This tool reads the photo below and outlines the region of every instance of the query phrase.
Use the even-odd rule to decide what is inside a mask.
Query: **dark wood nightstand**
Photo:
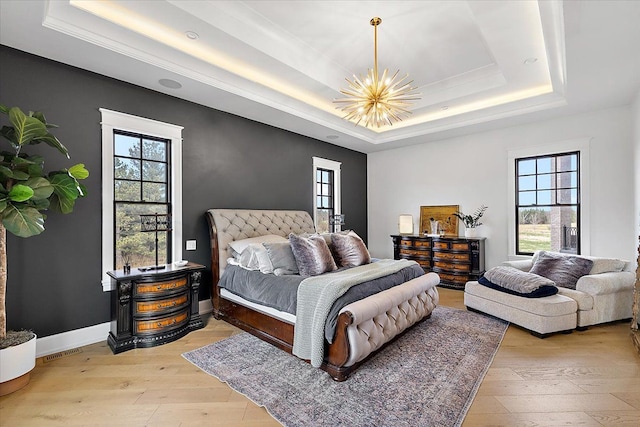
[[[199,315],[198,293],[204,265],[189,263],[181,268],[169,263],[164,269],[143,271],[133,268],[128,275],[121,270],[108,272],[113,284],[111,311],[111,330],[107,339],[108,344],[114,354],[134,348],[155,346],[175,341],[193,330],[203,328],[204,324]]]

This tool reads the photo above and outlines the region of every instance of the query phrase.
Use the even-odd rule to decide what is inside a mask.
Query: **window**
[[[114,239],[115,243],[114,268],[119,270],[127,260],[133,266],[155,265],[155,233],[141,231],[141,215],[151,215],[156,214],[171,215],[171,189],[169,180],[170,166],[170,140],[116,130],[113,137],[114,145]],[[170,246],[171,232],[162,230],[158,234],[158,264],[169,264],[171,253]]]
[[[318,168],[316,171],[316,186],[317,190],[316,201],[316,227],[323,232],[329,232],[330,218],[333,218],[334,212],[334,197],[333,193],[334,171],[325,169]]]
[[[516,159],[516,191],[517,227],[516,254],[532,254],[538,250],[547,250],[559,252],[580,253],[579,242],[579,218],[580,214],[579,193],[579,152],[568,153]]]
[[[577,254],[589,254],[588,184],[588,170],[589,140],[574,140],[555,144],[544,149],[537,147],[509,152],[510,170],[510,189],[513,213],[510,217],[509,244],[511,254],[529,256],[539,249]]]
[[[339,223],[334,223],[333,219],[337,216],[341,214],[340,207],[340,169],[341,163],[325,159],[313,157],[314,173],[314,189],[313,193],[314,207],[314,220],[316,229],[319,233],[326,232],[339,231],[341,227]]]
[[[102,282],[104,291],[111,290],[111,281],[105,271],[122,268],[125,253],[133,267],[155,265],[155,232],[142,232],[141,215],[171,214],[170,231],[158,231],[158,263],[163,264],[182,258],[182,232],[181,161],[182,127],[104,109],[100,109],[102,116],[103,202],[102,265],[103,271]]]

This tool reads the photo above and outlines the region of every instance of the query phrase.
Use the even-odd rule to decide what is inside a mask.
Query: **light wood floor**
[[[160,347],[133,350],[114,356],[104,342],[82,347],[78,353],[46,361],[39,359],[30,383],[26,388],[0,399],[0,426],[195,426],[199,425],[262,426],[278,425],[267,412],[214,378],[202,372],[180,356],[184,352],[197,348],[239,332],[225,323],[209,319],[205,329],[193,332],[180,340]],[[463,426],[588,426],[617,425],[640,426],[640,356],[635,352],[629,334],[628,323],[591,327],[588,331],[554,336],[541,340],[516,327],[510,327],[467,415]],[[463,308],[462,292],[440,289],[441,305]]]

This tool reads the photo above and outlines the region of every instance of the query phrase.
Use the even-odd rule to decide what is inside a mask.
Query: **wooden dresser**
[[[192,262],[183,267],[168,265],[162,270],[141,271],[133,268],[130,274],[126,274],[121,271],[111,271],[107,273],[112,279],[113,285],[111,311],[111,330],[106,341],[114,354],[134,348],[156,346],[177,340],[192,330],[203,328],[204,324],[199,316],[198,292],[204,266]]]
[[[467,281],[478,279],[485,272],[485,238],[443,237],[434,237],[411,235],[392,235],[394,250],[394,259],[408,259],[417,261],[426,272],[432,271],[438,273],[441,281],[439,286],[462,290]]]

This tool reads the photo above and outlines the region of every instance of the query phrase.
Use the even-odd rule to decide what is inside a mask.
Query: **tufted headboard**
[[[276,210],[249,210],[227,209],[211,209],[205,212],[209,226],[213,281],[213,285],[216,285],[226,266],[227,260],[231,255],[231,249],[229,245],[231,241],[271,234],[280,235],[286,237],[291,233],[315,233],[315,226],[313,220],[308,212],[304,211]]]

